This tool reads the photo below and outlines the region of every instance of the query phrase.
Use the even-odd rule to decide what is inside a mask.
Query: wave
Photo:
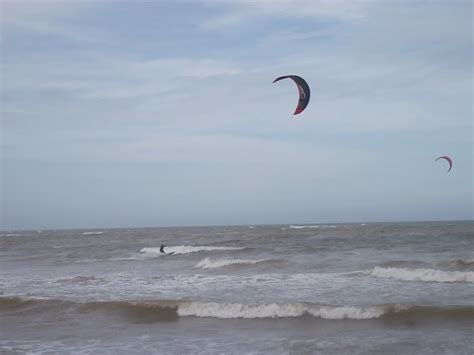
[[[87,314],[93,312],[103,312],[107,314],[119,314],[136,323],[150,323],[164,321],[173,321],[181,317],[195,317],[229,319],[251,319],[308,317],[327,320],[339,320],[350,319],[354,320],[387,319],[399,318],[403,319],[432,318],[464,318],[472,320],[474,316],[474,306],[424,306],[395,304],[383,305],[328,305],[306,302],[273,303],[259,304],[226,303],[171,300],[103,301],[85,302],[77,302],[60,300],[30,299],[25,299],[17,297],[0,297],[0,312],[28,310],[32,308],[58,312],[75,311],[81,314]]]
[[[292,229],[304,229],[321,228],[337,228],[337,226],[335,225],[290,225],[289,228]]]
[[[205,251],[217,251],[236,250],[240,250],[245,248],[243,247],[234,247],[212,246],[169,246],[165,248],[165,253],[184,254],[193,253]],[[151,247],[145,247],[139,251],[149,257],[154,257],[162,255],[159,248]]]
[[[102,231],[89,231],[91,232],[86,232],[80,233],[83,235],[100,235],[105,233]]]
[[[466,259],[468,260],[462,259],[455,259],[457,260],[453,260],[443,263],[442,264],[442,265],[447,264],[447,267],[452,268],[459,270],[473,270],[474,272],[474,259]]]
[[[444,283],[457,282],[474,283],[474,272],[448,271],[433,269],[414,269],[390,267],[381,267],[377,266],[368,272],[370,276],[400,280],[405,281],[439,282]]]
[[[105,280],[104,278],[100,278],[93,276],[74,276],[76,277],[58,279],[54,282],[59,283],[72,283],[87,284],[92,283],[92,284],[104,282]]]
[[[227,319],[240,318],[252,319],[263,318],[285,318],[292,317],[311,316],[316,318],[340,320],[341,319],[370,319],[379,318],[392,308],[392,306],[370,306],[366,307],[350,306],[336,306],[322,305],[299,302],[280,304],[275,303],[265,304],[216,303],[212,302],[208,303],[195,302],[183,303],[178,308],[178,315],[185,316],[206,317]]]
[[[233,265],[249,265],[267,262],[271,262],[273,260],[265,259],[254,260],[244,259],[229,259],[211,260],[210,258],[206,258],[197,263],[195,267],[198,268],[206,269],[211,268],[218,268]]]
[[[0,237],[11,237],[18,236],[22,236],[22,234],[14,233],[9,233],[5,234],[0,234]]]
[[[320,228],[320,226],[318,225],[290,225],[289,228],[292,229],[298,229],[315,228]]]
[[[393,260],[381,263],[378,267],[387,268],[400,268],[412,270],[421,269],[431,269],[441,271],[474,271],[474,259],[457,259],[453,260],[449,260],[439,261],[435,263],[430,262],[426,261],[412,260]]]

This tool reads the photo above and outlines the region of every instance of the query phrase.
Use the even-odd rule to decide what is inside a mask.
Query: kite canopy
[[[446,160],[449,164],[449,169],[446,171],[449,172],[452,168],[453,163],[451,158],[447,156],[442,156],[438,157],[435,161],[437,161],[441,159],[442,159]]]
[[[296,75],[285,75],[287,76],[282,76],[275,79],[273,82],[274,83],[280,80],[289,78],[293,80],[297,86],[299,93],[299,99],[298,104],[294,113],[294,115],[296,115],[300,113],[305,109],[309,102],[310,96],[310,89],[306,81],[302,78]]]

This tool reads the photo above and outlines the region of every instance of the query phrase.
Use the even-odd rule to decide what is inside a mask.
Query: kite
[[[447,156],[442,156],[438,157],[435,161],[437,161],[441,159],[442,159],[446,160],[449,164],[449,169],[446,171],[449,172],[452,168],[453,163],[451,158]]]
[[[300,114],[305,109],[309,102],[310,98],[310,90],[309,86],[306,81],[302,78],[296,75],[285,75],[287,76],[282,76],[277,78],[272,82],[274,83],[280,80],[289,78],[293,80],[297,86],[299,93],[299,99],[298,104],[294,113],[294,115]]]

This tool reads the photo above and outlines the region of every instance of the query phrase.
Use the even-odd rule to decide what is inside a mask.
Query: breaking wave
[[[321,228],[337,228],[337,226],[335,225],[290,225],[289,228],[294,229],[304,229]]]
[[[262,263],[266,262],[270,262],[273,260],[263,259],[258,260],[240,259],[227,259],[213,260],[209,258],[206,258],[196,264],[196,268],[208,269],[211,268],[218,268],[233,265],[248,265]]]
[[[239,318],[248,319],[306,317],[311,317],[320,319],[337,320],[349,319],[362,320],[385,318],[393,318],[410,319],[428,317],[447,318],[451,317],[472,319],[474,315],[474,306],[431,307],[399,304],[358,306],[354,305],[325,305],[314,303],[302,302],[255,304],[204,302],[173,300],[133,301],[98,301],[85,303],[59,300],[27,299],[15,297],[0,297],[0,312],[34,309],[54,312],[75,311],[81,314],[87,314],[91,312],[103,312],[107,314],[118,314],[135,323],[148,323],[168,321],[174,321],[181,317],[198,317],[228,319],[235,319]]]
[[[447,267],[452,268],[459,270],[470,270],[474,271],[474,259],[467,259],[469,260],[462,259],[458,259],[456,260],[452,260],[444,263],[442,264],[447,264]]]
[[[386,278],[407,281],[439,282],[443,283],[456,282],[474,283],[474,272],[447,271],[432,269],[414,269],[390,267],[381,267],[377,266],[368,272],[371,276],[382,278]]]
[[[217,251],[236,250],[240,250],[245,248],[243,247],[234,247],[212,246],[170,246],[165,248],[165,253],[184,254],[193,253],[205,251]],[[162,255],[159,248],[151,247],[145,247],[140,250],[140,254],[141,253],[145,254],[145,256],[154,257]]]
[[[230,303],[209,303],[191,302],[182,304],[178,308],[178,315],[183,316],[189,316],[219,318],[227,319],[240,318],[254,319],[261,318],[280,318],[310,316],[323,319],[371,319],[378,318],[382,316],[393,308],[392,306],[371,306],[367,307],[349,306],[330,306],[299,302],[282,304],[275,303],[254,305],[250,304]]]
[[[80,233],[83,235],[100,235],[105,233],[102,231],[89,231],[91,232],[86,232]]]

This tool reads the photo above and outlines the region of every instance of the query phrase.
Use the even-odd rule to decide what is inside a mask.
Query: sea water
[[[474,222],[431,222],[425,223],[329,224],[86,230],[31,231],[0,231],[0,353],[31,353],[54,352],[64,353],[217,354],[265,353],[278,354],[320,353],[325,354],[473,354],[474,343]],[[160,243],[166,243],[165,254],[159,252]]]

